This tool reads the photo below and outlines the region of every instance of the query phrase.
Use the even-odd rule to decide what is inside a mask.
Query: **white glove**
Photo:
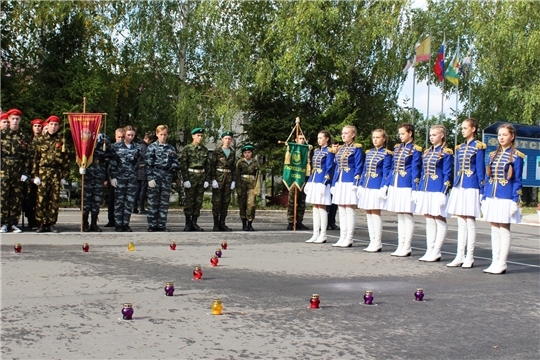
[[[482,202],[484,198],[484,196],[485,195],[481,194],[479,196],[479,201]]]
[[[153,188],[157,187],[155,186],[157,185],[155,180],[152,180],[148,181],[148,187]]]
[[[209,183],[205,181],[203,185],[204,188],[208,188],[209,184]]]
[[[84,167],[80,167],[79,169],[79,173],[82,175],[84,175],[86,173],[86,169]]]
[[[388,186],[384,185],[379,191],[379,198],[383,200],[386,200],[387,198],[387,194]]]
[[[231,191],[233,189],[235,189],[235,185],[236,185],[234,181],[233,180],[230,187]]]
[[[356,193],[359,188],[357,187],[359,186],[353,186],[352,188],[352,192],[355,193]]]
[[[518,204],[515,202],[513,200],[510,206],[510,216],[512,217],[517,213],[518,209]]]
[[[112,178],[110,182],[113,187],[117,187],[117,180],[115,177],[113,180]]]
[[[61,182],[60,180],[61,185],[67,185],[68,183],[65,179],[61,179]]]
[[[188,181],[186,181],[183,183],[184,187],[185,188],[189,188],[191,187],[191,183]]]
[[[219,186],[218,182],[216,181],[218,180],[213,180],[212,183],[212,188],[217,189]]]
[[[21,181],[24,182],[28,179],[28,176],[24,175],[21,176]]]
[[[330,190],[330,192],[333,196],[335,192],[335,187],[331,187]]]
[[[356,196],[359,198],[361,198],[363,194],[364,190],[364,188],[362,187],[358,187],[356,192]]]
[[[416,203],[417,201],[417,191],[415,191],[413,190],[411,194],[411,202],[412,202]]]
[[[33,179],[34,184],[39,186],[41,183],[41,181],[39,177],[37,177]]]
[[[440,193],[439,192],[438,197],[439,206],[442,207],[446,205],[447,199],[446,195],[442,193]]]

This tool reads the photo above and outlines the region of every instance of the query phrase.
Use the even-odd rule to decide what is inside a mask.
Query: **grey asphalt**
[[[198,221],[206,232],[183,233],[183,215],[176,210],[169,214],[168,233],[147,233],[146,216],[132,215],[133,233],[116,233],[109,227],[102,234],[78,232],[79,212],[62,210],[58,224],[61,234],[4,234],[1,239],[2,359],[27,359],[239,359],[540,359],[540,252],[539,227],[532,225],[512,225],[513,238],[507,273],[499,276],[483,274],[482,270],[490,264],[489,224],[479,221],[476,260],[473,269],[446,268],[455,255],[456,220],[450,219],[441,263],[424,263],[417,260],[425,251],[424,220],[416,216],[413,256],[406,258],[391,257],[397,242],[396,217],[384,212],[383,252],[374,254],[362,253],[368,241],[365,217],[359,210],[353,248],[339,249],[330,247],[339,235],[337,230],[329,232],[329,243],[319,245],[303,243],[311,236],[309,231],[286,231],[286,213],[281,211],[258,211],[254,225],[256,232],[242,232],[237,212],[231,212],[227,222],[234,232],[212,232],[212,216],[206,211]],[[224,239],[229,245],[216,268],[210,267],[209,259]],[[123,302],[132,302],[135,312],[133,321],[120,320]],[[209,315],[213,298],[223,299],[224,315]],[[309,299],[314,292],[320,295],[322,310],[309,310]],[[204,272],[203,281],[191,280],[194,265],[201,265]],[[375,306],[362,305],[365,290],[373,290]],[[176,289],[173,297],[165,297],[163,289],[167,281],[173,281]],[[425,302],[414,302],[416,287],[424,288]],[[14,243],[22,243],[22,254],[14,254]],[[126,251],[129,240],[135,242],[135,252]],[[83,242],[91,244],[87,254],[80,249]],[[171,241],[177,242],[177,251],[168,250]],[[311,227],[308,212],[304,223]]]

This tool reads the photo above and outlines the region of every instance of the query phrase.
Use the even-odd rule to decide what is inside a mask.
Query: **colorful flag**
[[[406,75],[408,73],[409,69],[413,67],[416,61],[416,56],[409,54],[408,58],[407,56],[407,61],[405,65],[403,70],[403,74]]]
[[[470,54],[468,56],[463,59],[460,69],[461,74],[465,77],[471,69],[472,65],[472,58]]]
[[[438,53],[436,62],[434,66],[434,71],[437,75],[441,82],[444,81],[444,61],[445,47],[445,43],[443,40],[443,44],[442,44]]]
[[[428,36],[416,49],[416,61],[417,63],[425,61],[429,61],[430,57],[431,47],[431,36]]]
[[[294,185],[300,190],[302,190],[304,185],[307,174],[307,170],[309,151],[309,146],[304,144],[297,144],[289,141],[287,148],[287,152],[285,158],[283,174],[283,181],[289,191]]]
[[[85,168],[93,162],[93,156],[95,144],[97,140],[97,133],[100,127],[103,115],[100,113],[68,113],[68,118],[75,147],[76,153],[76,161],[79,166]]]
[[[459,61],[459,42],[454,55],[454,56],[450,65],[446,71],[445,74],[445,78],[453,84],[457,86],[459,83],[459,75],[460,71],[459,70],[460,66]]]

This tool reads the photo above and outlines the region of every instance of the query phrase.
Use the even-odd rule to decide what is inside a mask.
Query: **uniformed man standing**
[[[40,233],[51,231],[57,233],[59,232],[55,226],[58,217],[59,199],[61,185],[66,184],[65,178],[69,175],[68,151],[63,150],[64,144],[62,139],[59,135],[58,131],[60,127],[60,119],[54,115],[47,118],[48,126],[48,132],[37,139],[33,148],[33,153],[32,176],[36,185],[38,185],[38,199],[36,207],[36,220],[41,224],[37,232]]]
[[[176,150],[173,146],[167,143],[168,133],[168,127],[165,125],[159,125],[156,130],[156,135],[158,140],[149,145],[146,151],[145,157],[146,167],[146,176],[148,180],[148,193],[147,218],[149,227],[148,232],[161,231],[167,231],[166,226],[173,176],[179,168]]]
[[[210,177],[212,180],[212,210],[214,221],[213,231],[233,231],[225,225],[225,221],[230,203],[232,190],[235,188],[235,181],[236,156],[230,147],[233,139],[233,131],[227,131],[221,134],[222,142],[222,146],[216,149],[213,154],[211,161],[210,172]]]
[[[116,155],[113,153],[111,145],[111,151],[107,153],[105,159],[106,163],[107,175],[106,174],[108,197],[108,223],[103,227],[115,227],[115,216],[114,216],[115,198],[114,194],[115,188],[111,184],[110,168],[111,164],[111,161]],[[126,132],[124,128],[117,128],[115,131],[115,144],[123,141]]]
[[[26,190],[25,188],[25,200],[23,204],[23,209],[26,216],[28,220],[28,228],[32,230],[37,230],[39,225],[36,221],[35,216],[35,211],[37,200],[37,185],[30,181],[25,183]],[[29,156],[33,153],[33,149],[37,140],[42,134],[42,129],[43,121],[40,119],[35,119],[31,121],[32,130],[31,141]]]
[[[17,226],[21,212],[22,202],[24,187],[24,182],[28,180],[29,168],[29,147],[30,143],[29,138],[19,127],[22,115],[21,111],[17,109],[12,109],[7,112],[9,123],[9,127],[3,130],[1,136],[1,170],[0,174],[1,182],[1,222],[0,233],[6,233],[10,231],[17,233],[23,232]]]
[[[8,128],[9,126],[9,122],[7,113],[2,113],[0,116],[0,131],[2,131]]]
[[[258,161],[253,158],[253,153],[254,147],[251,145],[246,145],[241,148],[242,158],[237,161],[236,168],[237,183],[238,185],[237,189],[239,209],[244,231],[254,231],[252,224],[255,217],[256,201],[256,196],[260,194],[260,166]]]
[[[296,230],[309,230],[309,228],[303,224],[303,220],[306,208],[306,193],[302,190],[296,190],[297,194],[296,209]],[[288,196],[288,210],[287,208],[288,225],[287,230],[294,230],[294,204],[295,190],[291,189]],[[306,144],[306,140],[304,134],[299,134],[296,143],[301,144]],[[308,161],[311,159],[308,155]],[[311,145],[310,150],[311,152]]]
[[[208,155],[208,150],[202,143],[204,135],[204,129],[200,128],[196,128],[191,131],[193,142],[185,147],[180,158],[180,164],[184,182],[185,196],[184,212],[186,220],[184,231],[205,231],[197,225],[197,220],[200,215],[200,210],[202,206],[204,193],[204,189],[208,187],[210,178],[210,161]]]

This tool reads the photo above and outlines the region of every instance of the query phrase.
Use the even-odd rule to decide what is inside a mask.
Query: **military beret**
[[[196,128],[192,130],[191,133],[192,135],[197,134],[199,133],[204,134],[204,131],[206,131],[202,128]]]
[[[254,148],[252,145],[248,144],[246,145],[245,145],[241,148],[241,152],[249,151],[253,152]]]
[[[231,131],[226,131],[221,134],[221,138],[226,137],[224,136],[229,136],[233,137],[234,135],[235,134]]]
[[[6,113],[2,113],[0,116],[0,120],[8,119],[8,114]]]
[[[13,115],[22,116],[22,112],[20,110],[16,109],[12,109],[7,112],[7,114],[8,116]]]
[[[31,125],[36,125],[34,124],[43,125],[43,120],[39,119],[35,119],[31,121]]]
[[[56,122],[60,123],[61,122],[59,117],[58,117],[54,115],[53,115],[48,118],[47,119],[46,121],[47,123]]]

